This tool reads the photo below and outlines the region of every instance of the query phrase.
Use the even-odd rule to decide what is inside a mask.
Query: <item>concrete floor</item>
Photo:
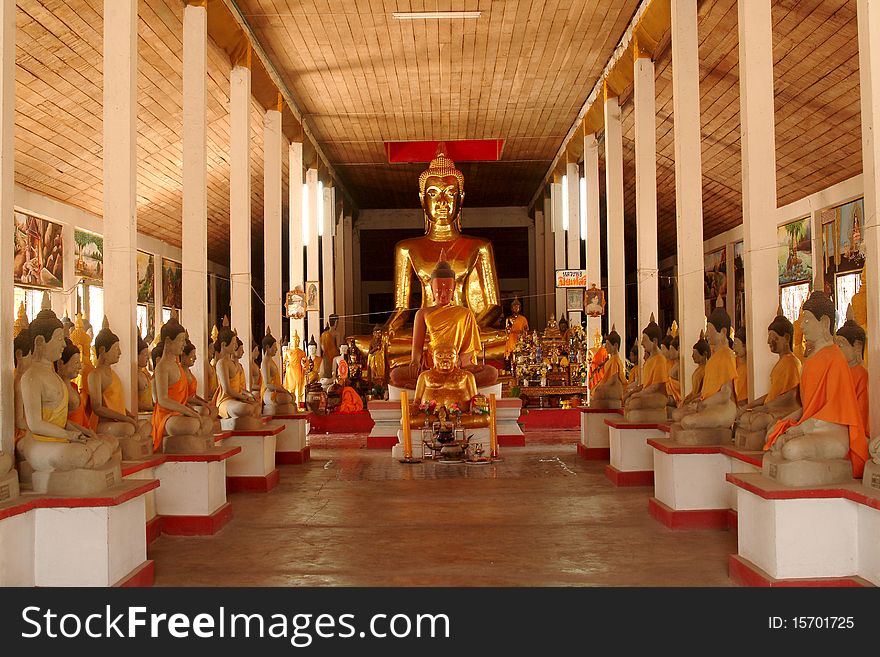
[[[230,494],[235,518],[215,537],[159,537],[148,550],[156,565],[156,586],[728,586],[727,558],[736,551],[736,533],[725,531],[672,532],[650,518],[647,503],[651,488],[614,488],[603,475],[604,462],[585,462],[576,455],[578,432],[528,433],[528,447],[503,449],[503,462],[484,466],[425,464],[404,465],[392,460],[387,450],[365,450],[362,435],[312,437],[312,461],[304,466],[281,466],[281,482],[270,494]]]

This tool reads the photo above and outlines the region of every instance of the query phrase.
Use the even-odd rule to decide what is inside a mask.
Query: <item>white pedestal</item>
[[[162,518],[162,531],[169,534],[188,535],[214,534],[231,519],[232,509],[226,498],[226,461],[241,451],[241,447],[218,447],[203,453],[166,455],[167,461],[156,469],[162,485],[156,495],[157,512]]]
[[[26,494],[0,506],[0,587],[35,586],[34,573],[34,518],[33,505],[27,500],[32,497]]]
[[[276,464],[301,464],[310,460],[310,450],[307,438],[310,427],[307,416],[303,414],[298,416],[274,416],[273,421],[282,424],[284,428],[276,437],[276,445],[275,460]]]
[[[148,481],[158,479],[157,468],[166,461],[166,456],[162,454],[154,454],[150,458],[139,461],[123,462],[122,467],[123,481]],[[161,524],[156,509],[156,490],[150,490],[144,495],[147,544],[151,543],[161,532]]]
[[[649,486],[653,484],[654,472],[653,449],[648,445],[647,440],[665,437],[666,433],[658,428],[658,425],[638,424],[630,424],[616,421],[604,420],[609,427],[610,464],[605,469],[606,476],[617,486]]]
[[[34,585],[39,586],[108,586],[122,584],[147,569],[149,584],[152,579],[152,563],[146,561],[146,538],[144,530],[144,493],[160,485],[157,481],[145,482],[123,482],[111,488],[106,495],[85,500],[81,498],[57,498],[43,503],[38,502],[34,514]]]
[[[589,460],[610,460],[610,442],[609,427],[604,420],[622,420],[622,413],[609,409],[600,409],[580,408],[580,441],[578,445],[578,454],[583,458]]]
[[[279,481],[279,473],[275,466],[276,436],[285,430],[285,424],[273,423],[262,429],[250,431],[233,431],[221,442],[224,447],[240,447],[240,452],[230,458],[226,465],[226,473],[227,487],[230,492],[248,491],[267,492],[273,489]]]

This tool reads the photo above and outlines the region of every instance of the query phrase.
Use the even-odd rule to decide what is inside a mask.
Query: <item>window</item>
[[[162,319],[163,325],[169,321],[171,319],[172,309],[167,307],[163,307],[162,312]]]
[[[105,313],[104,310],[104,303],[103,288],[93,285],[85,284],[88,302],[88,320],[91,325],[95,336],[101,329]]]
[[[799,316],[802,305],[809,295],[810,291],[810,286],[807,282],[784,286],[781,289],[781,303],[785,317],[791,322],[795,322]]]
[[[18,287],[14,287],[14,318],[17,318],[19,305],[23,302],[25,305],[25,311],[29,322],[33,321],[40,310],[42,304],[43,290]]]
[[[860,288],[860,272],[857,271],[852,273],[840,274],[835,277],[836,316],[837,317],[836,328],[839,328],[846,320],[846,312],[852,298]]]
[[[143,339],[146,339],[149,331],[149,317],[148,306],[145,304],[137,304],[136,312],[137,322],[140,334]]]

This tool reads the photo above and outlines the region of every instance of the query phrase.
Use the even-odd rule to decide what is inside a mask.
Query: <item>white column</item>
[[[366,332],[359,329],[357,323],[361,318],[352,317],[355,313],[355,292],[353,270],[354,259],[353,248],[353,239],[352,216],[348,214],[343,217],[342,227],[343,241],[342,259],[340,265],[343,270],[343,293],[341,297],[344,301],[343,312],[346,316],[345,323],[347,334],[357,334]]]
[[[766,340],[767,327],[775,318],[778,301],[777,227],[775,219],[777,209],[773,61],[773,42],[770,0],[739,0],[739,32],[740,96],[745,287],[749,295],[745,316],[748,349],[749,395],[752,400],[765,394],[769,387],[770,370],[775,362]]]
[[[164,296],[162,286],[162,257],[158,254],[153,254],[154,262],[154,334],[157,336],[162,325],[162,313],[164,301]]]
[[[550,183],[550,194],[555,252],[555,269],[566,269],[566,238],[563,226],[563,215],[564,209],[562,189],[562,183]],[[553,312],[557,320],[565,316],[566,306],[565,290],[555,288],[555,276],[554,274],[555,306]]]
[[[567,242],[567,269],[581,269],[582,265],[580,252],[581,244],[580,217],[580,180],[579,167],[577,163],[568,163],[566,167],[567,189],[567,206],[564,210],[567,214],[568,221]],[[569,314],[568,318],[571,325],[580,324],[582,312],[575,312]]]
[[[128,408],[136,408],[136,250],[137,240],[136,189],[137,55],[137,0],[104,0],[103,69],[103,145],[104,251],[106,276],[104,282],[104,307],[111,329],[120,339],[121,356],[116,371],[120,378]]]
[[[324,185],[323,192],[322,233],[321,266],[323,285],[323,324],[328,323],[329,315],[335,311],[335,285],[334,262],[334,238],[333,234],[335,218],[334,188]]]
[[[369,322],[369,317],[365,315],[364,298],[361,282],[361,253],[360,230],[356,225],[354,218],[352,216],[351,231],[351,258],[352,286],[351,290],[352,298],[352,311],[355,316],[355,326],[361,327],[355,332],[359,334],[367,334],[372,332],[372,327]]]
[[[183,57],[184,61],[183,80],[183,150],[182,271],[182,298],[181,321],[196,349],[197,361],[193,372],[197,380],[199,394],[203,394],[208,362],[206,355],[209,332],[213,322],[209,321],[207,291],[207,63],[207,10],[205,6],[187,5],[184,10]]]
[[[543,322],[536,328],[543,330],[551,314],[556,312],[555,267],[555,255],[556,251],[555,232],[553,220],[552,201],[549,194],[543,197],[543,213],[545,229],[545,289]]]
[[[544,300],[547,288],[546,287],[547,279],[545,271],[546,265],[545,252],[545,231],[543,210],[536,208],[534,229],[535,237],[535,267],[530,276],[530,280],[534,280],[534,296],[531,301],[532,315],[530,325],[543,326],[545,322],[545,310],[546,306]]]
[[[271,329],[272,335],[280,342],[282,335],[282,311],[281,250],[282,180],[282,118],[280,109],[266,111],[263,124],[264,142],[264,286],[265,326]]]
[[[652,313],[659,318],[658,282],[657,217],[656,168],[656,125],[654,64],[649,57],[637,55],[634,64],[635,173],[636,191],[638,311],[637,330],[639,334],[648,323]],[[682,348],[689,359],[691,349]],[[644,357],[640,346],[640,362]]]
[[[306,171],[307,199],[307,233],[303,236],[308,238],[305,242],[306,246],[307,272],[307,281],[319,281],[320,259],[318,244],[318,174],[317,169],[311,168]],[[321,328],[319,311],[316,309],[307,313],[307,330],[304,338],[307,343],[313,335],[318,346],[318,353],[320,353],[320,343],[319,339]]]
[[[588,286],[594,284],[598,287],[602,288],[600,225],[600,211],[599,190],[600,186],[599,165],[599,145],[595,134],[589,134],[584,137],[584,167],[586,194],[586,229],[584,235],[586,246],[586,267],[588,279]],[[601,332],[601,317],[588,317],[587,330],[590,341],[597,330]],[[622,352],[626,354],[626,346],[621,345]]]
[[[608,277],[607,309],[609,330],[613,325],[621,339],[621,345],[627,345],[626,326],[626,286],[623,184],[623,164],[621,114],[617,97],[610,96],[606,86],[604,109],[605,136],[606,210]]]
[[[690,386],[695,365],[687,347],[696,342],[703,327],[705,314],[703,293],[704,279],[701,155],[699,63],[696,0],[672,0],[672,46],[674,137],[676,202],[678,310],[677,315],[680,343],[684,345],[680,380],[683,394],[690,392]]]
[[[880,294],[880,231],[878,227],[878,204],[880,200],[880,140],[877,136],[877,131],[880,127],[880,0],[858,0],[859,59],[860,73],[861,112],[865,215],[863,231],[863,239],[866,247],[867,319],[869,328],[880,326]],[[880,435],[880,361],[880,341],[877,334],[868,334],[869,406],[871,410],[869,435],[874,436]]]
[[[250,356],[253,338],[251,299],[252,274],[251,269],[251,228],[250,127],[251,74],[249,57],[246,65],[238,64],[233,67],[230,77],[230,252],[231,326],[237,333],[244,346],[244,369],[249,390],[251,385],[249,368],[246,364]]]
[[[289,279],[288,290],[292,291],[297,285],[304,285],[303,238],[303,195],[302,143],[296,142],[291,142],[288,150],[289,164]],[[290,319],[290,339],[295,331],[302,338],[305,332],[303,319]]]
[[[13,226],[15,153],[14,148],[15,110],[16,4],[9,2],[0,3],[0,218],[0,243],[3,247],[0,251],[0,308],[4,309],[4,319],[0,323],[0,390],[5,391],[0,396],[0,449],[8,454],[14,454],[14,412],[13,383],[13,319],[17,310],[13,308],[14,269],[13,254],[14,233]],[[65,277],[64,284],[69,285],[73,282]]]
[[[75,272],[75,257],[73,248],[63,250],[63,282],[66,292],[63,290],[52,294],[52,305],[53,309],[60,318],[66,312],[70,319],[75,320],[77,297],[75,283],[76,279]],[[68,245],[74,244],[75,227],[71,224],[63,224],[62,229],[62,236],[63,244]]]
[[[334,241],[334,249],[333,254],[335,263],[334,270],[334,279],[335,297],[337,312],[340,316],[338,327],[340,338],[352,333],[347,305],[349,296],[346,292],[345,269],[346,258],[345,253],[347,245],[345,227],[345,215],[339,215],[337,231]]]

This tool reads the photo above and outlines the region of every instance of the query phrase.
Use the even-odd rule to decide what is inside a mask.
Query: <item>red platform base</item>
[[[732,509],[728,509],[728,517],[727,521],[728,527],[732,532],[736,533],[738,529],[738,515],[737,511]]]
[[[280,478],[280,471],[276,468],[270,474],[263,476],[227,476],[226,481],[227,493],[244,492],[258,492],[265,493],[269,492],[278,485]]]
[[[565,409],[539,409],[529,408],[527,413],[521,415],[518,421],[525,425],[526,430],[563,429],[580,430],[581,412],[579,408]]]
[[[155,571],[155,565],[153,560],[147,560],[142,564],[120,580],[113,586],[122,588],[145,587],[153,587]]]
[[[189,536],[217,534],[232,518],[232,506],[228,501],[210,516],[162,516],[162,529],[164,534]]]
[[[498,435],[498,445],[502,447],[524,447],[526,443],[525,436],[523,435]]]
[[[775,579],[749,561],[737,555],[729,555],[729,578],[739,586],[758,587],[869,587],[873,585],[859,577],[800,579]]]
[[[621,471],[609,464],[605,468],[605,476],[617,487],[653,486],[654,480],[654,475],[653,471]]]
[[[380,436],[378,437],[367,437],[366,447],[369,449],[391,449],[399,442],[396,436]]]
[[[157,515],[146,523],[146,542],[148,546],[150,544],[162,534],[162,517]]]
[[[308,462],[310,459],[310,447],[306,446],[301,451],[288,451],[276,452],[275,457],[276,465],[281,464],[285,465],[290,464],[302,464]]]
[[[308,416],[310,427],[310,433],[316,434],[335,433],[349,434],[354,433],[369,433],[375,426],[368,410],[364,410],[354,413],[332,413],[328,415],[318,415],[311,412]]]
[[[588,448],[578,442],[577,447],[577,455],[586,460],[597,460],[606,461],[610,459],[610,448]]]
[[[648,503],[650,516],[670,529],[677,530],[724,529],[729,528],[729,509],[695,510],[674,510],[654,497],[650,497]]]

